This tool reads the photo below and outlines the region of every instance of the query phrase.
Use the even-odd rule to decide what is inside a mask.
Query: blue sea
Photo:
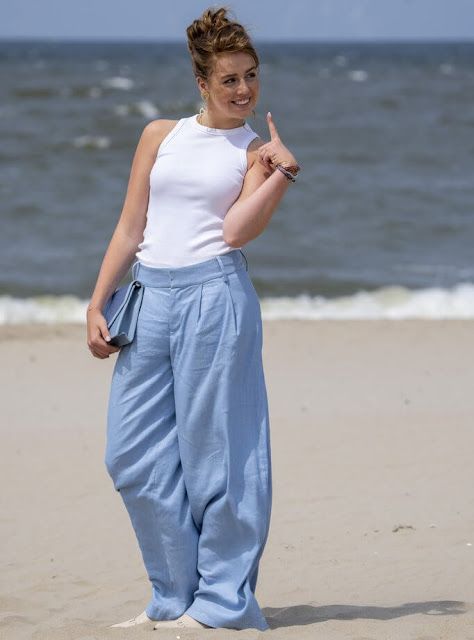
[[[265,318],[474,318],[474,43],[256,43],[261,61],[261,93],[256,115],[247,121],[265,141],[270,139],[264,114],[270,109],[284,143],[292,150],[302,168],[297,183],[291,185],[265,232],[244,247]],[[141,132],[146,123],[159,117],[175,119],[197,113],[201,103],[185,43],[136,43],[32,41],[0,41],[0,184],[1,218],[0,249],[0,324],[32,322],[82,322],[107,245],[121,213],[131,162]]]

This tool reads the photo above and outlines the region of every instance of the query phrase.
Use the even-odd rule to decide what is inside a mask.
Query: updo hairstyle
[[[229,52],[244,52],[251,55],[258,69],[259,61],[257,53],[245,28],[239,23],[228,18],[226,14],[231,10],[227,7],[223,6],[218,8],[211,7],[205,10],[199,18],[194,20],[186,29],[187,37],[187,46],[191,56],[193,71],[195,76],[208,80],[214,68],[214,57],[220,53]]]

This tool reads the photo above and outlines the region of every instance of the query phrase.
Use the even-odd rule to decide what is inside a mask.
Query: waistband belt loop
[[[227,284],[229,283],[228,276],[225,270],[224,264],[222,258],[218,255],[215,256],[215,257],[218,262],[220,268],[223,274],[225,281]]]
[[[239,249],[240,252],[244,258],[245,259],[246,271],[248,271],[248,263],[247,259],[245,255],[241,249]]]
[[[135,281],[137,278],[138,273],[140,264],[139,260],[136,260],[132,267],[132,276]]]

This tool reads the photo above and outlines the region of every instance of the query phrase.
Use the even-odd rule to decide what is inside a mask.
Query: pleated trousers
[[[269,629],[255,596],[259,564],[269,532],[272,498],[271,454],[268,403],[262,359],[262,320],[259,300],[248,272],[248,262],[240,248],[198,263],[176,268],[149,267],[137,261],[132,270],[145,287],[134,340],[120,349],[114,366],[108,402],[105,463],[116,490],[119,491],[131,520],[151,585],[151,597],[145,611],[154,620],[174,619],[185,613],[212,627]]]

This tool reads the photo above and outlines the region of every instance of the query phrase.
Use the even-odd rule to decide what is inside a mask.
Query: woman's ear
[[[207,89],[206,82],[201,78],[199,77],[195,80],[197,80],[197,84],[199,92],[202,94],[202,93],[207,91]]]

